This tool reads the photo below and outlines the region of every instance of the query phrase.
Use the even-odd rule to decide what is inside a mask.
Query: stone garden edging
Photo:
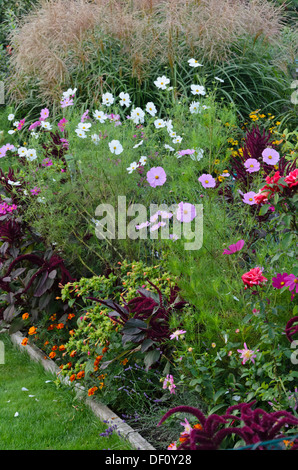
[[[127,424],[111,410],[107,406],[96,401],[91,397],[87,397],[85,402],[99,419],[106,422],[110,425],[117,426],[117,431],[119,431],[123,437],[127,438],[136,450],[155,450],[155,448],[149,443],[136,431]],[[59,367],[50,358],[44,359],[45,354],[38,348],[34,345],[27,343],[26,347],[21,345],[24,336],[19,332],[9,335],[14,345],[18,347],[19,349],[27,351],[31,359],[42,364],[44,369],[54,374],[65,384],[69,385],[72,383],[66,378],[61,376]],[[82,390],[86,390],[81,385],[75,384],[74,386]]]

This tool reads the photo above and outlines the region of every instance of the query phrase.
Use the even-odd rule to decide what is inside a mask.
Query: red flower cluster
[[[247,287],[252,287],[258,285],[262,285],[266,283],[267,282],[267,278],[265,278],[262,274],[262,270],[258,267],[252,269],[248,272],[242,275],[242,280],[245,285],[245,289],[247,289]]]
[[[261,204],[268,201],[273,194],[280,192],[282,192],[283,189],[289,187],[287,188],[291,189],[298,184],[298,168],[288,174],[284,179],[284,181],[287,185],[283,184],[280,180],[282,177],[279,171],[275,172],[275,173],[272,177],[266,176],[266,185],[261,189],[259,191],[254,197],[257,204]]]

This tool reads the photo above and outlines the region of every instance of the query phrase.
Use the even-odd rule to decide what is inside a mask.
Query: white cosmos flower
[[[170,81],[167,77],[163,76],[162,77],[158,77],[156,81],[154,81],[154,84],[159,88],[165,90],[170,82]]]
[[[168,133],[169,131],[170,133],[173,129],[172,121],[171,119],[166,121],[165,121]]]
[[[135,108],[134,108],[131,113],[131,120],[136,124],[144,123],[144,118],[145,114],[143,110],[139,107]]]
[[[147,163],[147,158],[148,160],[147,156],[141,156],[140,161],[139,159],[139,164],[144,165]]]
[[[118,140],[113,140],[108,144],[111,152],[117,155],[121,154],[123,150],[123,148],[121,144]]]
[[[106,114],[103,111],[95,110],[93,114],[94,118],[99,121],[101,122],[99,123],[104,123],[107,118]]]
[[[154,121],[154,124],[156,128],[161,128],[166,127],[166,124],[164,120],[162,119],[158,119]]]
[[[121,92],[119,95],[120,101],[120,105],[123,106],[129,107],[131,103],[130,97],[128,93]]]
[[[92,134],[91,137],[92,141],[97,145],[100,140],[100,137],[96,134]]]
[[[190,104],[189,109],[190,113],[193,114],[197,114],[201,112],[201,106],[199,102],[196,102],[194,101]]]
[[[199,161],[203,158],[204,150],[200,148],[196,148],[194,153],[190,155],[191,159],[195,161]]]
[[[18,127],[19,123],[19,121],[15,121],[13,124],[14,127]]]
[[[37,157],[36,150],[34,149],[28,149],[26,155],[26,159],[30,161],[32,161],[36,159]]]
[[[170,151],[175,151],[175,149],[169,145],[167,143],[166,145],[165,143],[164,148]]]
[[[148,102],[146,105],[146,110],[151,116],[155,116],[157,112],[157,110],[153,102]]]
[[[222,83],[224,82],[224,80],[218,77],[214,77],[215,79]]]
[[[86,132],[87,130],[88,132],[91,126],[91,123],[80,122],[77,127],[77,128]]]
[[[9,130],[8,133],[9,134],[11,135],[15,133],[15,130]]]
[[[23,157],[27,155],[27,148],[25,147],[21,147],[18,149],[18,153],[19,157]]]
[[[64,91],[62,95],[63,99],[71,98],[69,97],[72,96],[76,93],[77,89],[78,88],[71,89],[70,87],[65,93]]]
[[[174,143],[181,143],[182,141],[182,137],[181,136],[177,136],[171,141]]]
[[[41,127],[42,127],[47,130],[51,130],[52,128],[51,124],[49,122],[45,121],[41,121]]]
[[[15,115],[13,114],[9,114],[8,116],[8,120],[11,121],[13,121],[15,117]]]
[[[75,131],[78,137],[82,138],[86,138],[87,136],[86,132],[80,129],[76,129]]]
[[[190,66],[195,68],[198,67],[203,66],[203,65],[199,63],[196,59],[192,58],[188,60],[189,67]]]
[[[143,144],[143,140],[142,139],[139,143],[134,145],[133,147],[134,149],[137,148]]]
[[[102,95],[102,103],[107,106],[109,107],[110,106],[114,103],[114,98],[112,94],[108,92]]]
[[[178,134],[174,131],[170,131],[169,134],[169,135],[171,138],[175,138],[177,135]]]
[[[197,94],[200,95],[204,95],[206,94],[205,87],[201,85],[192,84],[191,87],[191,93],[195,95]]]
[[[29,134],[36,139],[39,137],[39,133],[37,133],[33,131]]]
[[[22,184],[18,181],[16,182],[10,180],[9,179],[7,183],[12,186],[19,186]]]
[[[131,174],[138,166],[137,162],[134,162],[130,164],[130,165],[127,169],[128,173]]]

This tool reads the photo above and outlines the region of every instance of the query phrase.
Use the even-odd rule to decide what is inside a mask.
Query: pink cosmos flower
[[[60,101],[61,107],[61,108],[65,108],[69,106],[72,106],[73,104],[73,99],[68,98],[64,98],[66,99]]]
[[[248,272],[242,275],[242,280],[245,285],[245,289],[248,287],[253,287],[256,285],[264,285],[267,281],[267,279],[263,276],[262,271],[260,267],[257,267],[252,269]]]
[[[49,110],[46,108],[45,108],[41,110],[40,117],[40,121],[42,121],[46,120],[49,115]]]
[[[215,187],[216,183],[215,179],[209,174],[202,174],[198,179],[198,180],[202,185],[205,188],[211,188]]]
[[[39,119],[38,121],[36,121],[32,124],[29,126],[29,131],[33,130],[34,129],[39,126],[40,126],[41,122]]]
[[[64,117],[58,122],[58,127],[61,132],[64,132],[66,123],[68,123],[68,119],[67,121]]]
[[[17,128],[19,130],[21,130],[25,122],[25,119],[21,119],[23,120],[20,120],[18,125]]]
[[[293,291],[293,295],[294,293],[298,293],[298,277],[293,274],[289,274],[285,279],[285,285],[288,286],[290,291]]]
[[[42,166],[45,167],[51,166],[53,165],[53,161],[49,158],[48,157],[46,158],[42,161]]]
[[[243,247],[245,243],[245,241],[244,240],[240,240],[235,244],[229,245],[229,249],[225,249],[223,252],[223,254],[229,254],[229,255],[237,252],[241,250]]]
[[[151,187],[155,188],[157,186],[161,186],[165,183],[167,178],[164,169],[161,167],[152,167],[147,173],[147,180]]]
[[[160,221],[156,224],[151,226],[150,231],[151,232],[158,230],[159,228],[166,225],[166,223],[161,221]]]
[[[69,149],[67,148],[69,148],[69,144],[68,140],[64,138],[60,138],[60,140],[62,143],[63,148]]]
[[[263,161],[269,165],[276,165],[278,162],[280,158],[280,157],[279,153],[275,150],[271,148],[266,148],[262,153]]]
[[[247,170],[246,171],[250,173],[259,171],[260,167],[260,164],[256,159],[250,158],[245,161],[244,165]]]
[[[81,122],[83,123],[86,121],[84,120],[90,119],[88,114],[89,112],[88,108],[83,114],[81,118]]]
[[[256,204],[255,198],[253,197],[257,194],[255,192],[251,191],[250,192],[243,194],[243,202],[247,204],[252,205]]]
[[[145,222],[144,222],[138,225],[136,225],[136,229],[139,230],[140,230],[149,226],[150,224],[151,223],[147,221]]]
[[[242,364],[244,364],[248,361],[250,360],[251,362],[255,363],[254,358],[255,360],[256,356],[255,352],[258,352],[259,350],[254,351],[248,349],[246,343],[244,343],[244,349],[240,350],[239,348],[237,351],[242,354],[239,357],[243,359]]]
[[[279,273],[276,275],[277,276],[272,278],[272,286],[278,289],[280,289],[284,287],[285,285],[285,278],[289,275],[286,273],[282,273],[284,274]]]
[[[171,394],[175,394],[175,390],[176,386],[174,383],[174,379],[173,376],[168,374],[164,380],[163,385],[163,389],[164,389],[168,388]]]
[[[185,222],[187,223],[192,221],[196,216],[196,210],[195,206],[189,203],[185,203],[181,202],[178,205],[178,210],[176,216],[177,220],[181,222]]]
[[[194,149],[185,149],[187,150],[182,150],[177,152],[179,156],[190,155],[196,152],[195,151]]]
[[[183,335],[187,332],[184,330],[177,330],[172,334],[170,335],[170,339],[172,339],[176,338],[176,340],[178,340],[178,336]]]
[[[35,187],[29,191],[32,193],[30,194],[34,195],[38,195],[41,191],[41,189],[37,187]]]

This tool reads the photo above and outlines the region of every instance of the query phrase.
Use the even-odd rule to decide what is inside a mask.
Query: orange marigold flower
[[[25,337],[21,343],[21,345],[26,346],[28,342],[28,338],[26,336],[26,339]]]
[[[56,327],[58,329],[63,329],[64,328],[64,324],[62,323],[58,323]]]
[[[54,325],[52,324],[46,329],[49,331],[53,330],[54,329]]]
[[[104,347],[102,351],[103,354],[108,351],[108,347]]]
[[[71,336],[74,335],[75,331],[74,330],[70,330],[69,333]]]
[[[76,353],[76,350],[74,350],[70,353],[70,357],[75,357]]]
[[[52,351],[54,351],[58,349],[58,347],[59,346],[55,345],[52,347]]]
[[[72,374],[69,378],[71,382],[75,380],[76,379],[76,375],[74,374]]]
[[[63,345],[60,345],[59,347],[59,351],[63,351],[67,348]]]
[[[68,317],[67,316],[68,320],[70,320],[74,317],[76,316],[72,313],[71,313],[67,315],[69,316]]]
[[[126,365],[126,364],[128,361],[128,360],[126,357],[122,362],[121,360],[121,364]]]
[[[88,390],[88,396],[90,396],[94,395],[95,391],[98,390],[98,386],[97,388],[96,386],[91,388]]]
[[[44,346],[48,345],[49,343],[49,341],[45,341]]]
[[[77,375],[77,377],[76,375],[77,379],[80,379],[84,377],[85,373],[84,371],[80,371]]]
[[[37,333],[37,331],[36,327],[31,327],[28,332],[29,335],[33,335]]]
[[[56,318],[56,314],[53,314],[50,318],[51,321],[54,321]]]
[[[25,313],[22,315],[22,319],[25,320],[29,318],[29,313]]]
[[[55,357],[56,355],[56,353],[52,351],[49,355],[49,356],[51,359]]]

